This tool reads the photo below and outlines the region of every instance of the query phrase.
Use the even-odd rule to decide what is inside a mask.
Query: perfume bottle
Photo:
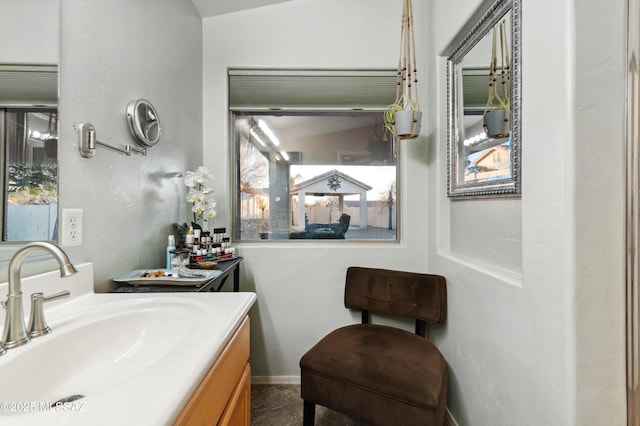
[[[166,269],[172,269],[171,262],[172,257],[172,253],[171,252],[176,249],[175,243],[175,239],[174,235],[169,235],[166,250]]]

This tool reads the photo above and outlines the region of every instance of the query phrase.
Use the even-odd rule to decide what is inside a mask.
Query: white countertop
[[[93,271],[91,262],[77,266],[79,273],[70,278],[60,279],[56,271],[23,280],[23,298],[28,301],[30,292],[41,291],[46,295],[69,289],[72,293],[71,298],[45,304],[45,315],[53,332],[18,348],[10,349],[0,359],[0,381],[3,369],[11,369],[18,360],[23,361],[30,350],[36,350],[48,339],[63,335],[76,326],[72,324],[78,314],[96,316],[104,309],[133,301],[144,307],[152,307],[156,311],[178,305],[198,312],[197,320],[187,318],[188,330],[165,356],[150,360],[149,365],[119,381],[114,378],[108,384],[89,391],[78,390],[84,397],[56,411],[45,407],[49,401],[38,401],[10,400],[12,383],[2,380],[3,395],[0,401],[0,425],[113,425],[117,424],[156,425],[171,424],[179,414],[203,378],[256,300],[256,293],[145,293],[93,294]],[[56,365],[44,356],[38,368],[55,369]],[[101,340],[116,336],[105,335],[85,344],[99,346]],[[0,284],[0,300],[5,299],[6,284]],[[24,377],[25,383],[30,383],[30,377]],[[28,305],[24,316],[30,315]],[[31,374],[38,374],[37,369]]]

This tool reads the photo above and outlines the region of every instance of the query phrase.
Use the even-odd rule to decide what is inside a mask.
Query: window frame
[[[240,136],[236,130],[236,116],[241,113],[262,114],[272,114],[276,111],[281,114],[326,113],[351,113],[358,112],[379,113],[382,127],[385,110],[397,97],[397,68],[357,69],[342,68],[336,69],[260,68],[227,67],[227,100],[229,149],[231,208],[230,235],[235,243],[259,243],[263,241],[296,243],[312,241],[317,242],[333,242],[337,240],[300,240],[280,239],[258,240],[242,240],[240,228],[242,211],[241,207],[240,176]],[[394,202],[395,238],[374,240],[366,239],[350,239],[338,240],[342,243],[401,243],[401,203],[402,148],[398,139],[392,137],[395,159],[395,198]]]

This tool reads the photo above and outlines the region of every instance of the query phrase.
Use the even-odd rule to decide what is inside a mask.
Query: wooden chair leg
[[[303,426],[314,426],[315,420],[315,403],[304,400],[303,417]]]

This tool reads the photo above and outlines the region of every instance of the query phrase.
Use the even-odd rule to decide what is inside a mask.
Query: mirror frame
[[[160,138],[161,134],[160,119],[156,109],[148,100],[140,98],[141,99],[132,100],[127,107],[127,119],[131,133],[139,144],[145,147],[152,147],[157,144]],[[154,139],[150,138],[147,131],[144,127],[149,127],[143,124],[149,120],[143,120],[140,116],[140,107],[148,109],[155,117],[155,119],[149,121],[158,127]]]
[[[447,194],[450,199],[462,199],[492,197],[519,197],[521,193],[520,168],[521,161],[520,156],[521,126],[520,118],[521,102],[521,39],[521,23],[520,0],[497,0],[490,3],[484,2],[454,39],[450,46],[447,61],[447,105],[448,112],[447,145]],[[457,99],[461,99],[460,92],[461,88],[456,84],[459,80],[458,74],[462,72],[460,65],[467,53],[500,22],[503,17],[511,11],[511,89],[510,118],[511,140],[511,177],[494,181],[463,183],[458,182],[458,172],[460,165],[458,159],[460,124],[457,118],[464,106],[458,105]]]

